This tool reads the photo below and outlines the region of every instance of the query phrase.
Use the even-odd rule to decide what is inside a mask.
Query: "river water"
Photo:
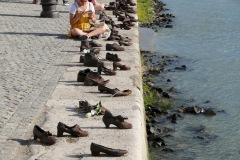
[[[224,110],[224,112],[218,112],[216,116],[209,117],[202,115],[184,115],[183,119],[177,121],[177,124],[168,124],[177,129],[170,137],[163,138],[167,144],[166,148],[171,148],[175,152],[163,152],[161,147],[155,151],[155,159],[167,159],[171,160],[175,159],[218,160],[235,160],[240,159],[240,64],[240,0],[162,0],[170,10],[165,13],[171,13],[176,16],[173,20],[173,28],[160,28],[151,39],[154,47],[158,55],[175,55],[179,56],[187,67],[187,70],[182,72],[169,72],[162,77],[162,75],[157,76],[159,86],[164,85],[164,81],[169,78],[173,81],[167,84],[174,87],[182,93],[175,95],[179,101],[174,106],[183,105],[187,106],[196,105],[203,107],[209,107],[215,110]],[[197,132],[195,127],[205,127],[204,132]],[[203,102],[209,101],[208,104]]]

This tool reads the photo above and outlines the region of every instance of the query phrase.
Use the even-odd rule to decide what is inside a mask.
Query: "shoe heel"
[[[57,133],[57,137],[63,137],[63,131],[59,131],[58,129]]]
[[[100,154],[100,152],[96,151],[91,151],[92,156],[99,156]]]
[[[106,128],[109,128],[110,124],[111,123],[104,122]]]
[[[34,134],[34,140],[36,140],[38,138],[36,134]]]

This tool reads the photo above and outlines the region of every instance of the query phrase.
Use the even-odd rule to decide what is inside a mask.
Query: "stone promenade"
[[[135,160],[146,159],[147,155],[143,104],[142,95],[141,67],[138,37],[138,27],[136,26],[129,31],[120,30],[120,33],[133,39],[134,43],[131,47],[125,47],[126,51],[118,54],[123,60],[124,64],[131,66],[131,71],[127,72],[119,71],[115,77],[104,76],[104,79],[110,79],[110,88],[131,89],[134,93],[128,97],[112,98],[104,94],[99,94],[96,86],[90,87],[83,86],[81,83],[76,82],[78,70],[86,68],[78,62],[80,54],[79,49],[81,42],[67,38],[66,35],[69,29],[69,10],[70,6],[63,6],[60,0],[57,9],[60,14],[60,18],[39,18],[42,9],[41,5],[31,4],[32,0],[0,0],[0,96],[0,160],[21,159],[80,159],[131,159]],[[105,103],[103,104],[115,115],[121,115],[128,116],[128,122],[133,123],[133,129],[129,130],[106,129],[99,116],[88,119],[77,112],[78,100],[85,100],[95,103],[102,99]],[[57,144],[50,146],[45,146],[40,143],[33,140],[32,129],[35,124],[41,126],[44,130],[48,130],[56,135],[58,122],[62,122],[70,126],[78,124],[85,130],[89,131],[90,136],[71,140],[69,137],[59,138]],[[112,148],[127,149],[130,153],[126,156],[117,158],[103,157],[92,157],[89,147],[91,142],[95,142]],[[102,39],[98,41],[103,45],[99,58],[104,60],[106,52],[104,44],[109,43]],[[104,61],[110,69],[111,64]],[[70,5],[73,1],[74,0],[70,0]]]

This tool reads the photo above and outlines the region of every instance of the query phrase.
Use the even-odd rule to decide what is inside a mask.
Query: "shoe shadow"
[[[11,139],[7,139],[10,140],[15,141],[19,143],[21,146],[32,145],[37,145],[50,146],[45,144],[44,144],[36,140],[32,139],[26,140],[14,138],[9,138]]]

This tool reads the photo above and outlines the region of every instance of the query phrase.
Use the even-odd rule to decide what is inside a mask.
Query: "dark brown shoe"
[[[99,107],[100,107],[99,113],[97,114],[101,115],[104,115],[106,110],[107,110],[103,105],[102,107],[101,101],[95,105],[92,105],[87,102],[89,101],[79,101],[79,108],[80,112],[84,112],[87,113],[93,111],[91,110],[96,110],[98,106]]]
[[[45,131],[38,126],[36,124],[33,129],[33,132],[34,140],[40,139],[38,140],[41,140],[39,141],[48,145],[52,145],[52,144],[56,143],[56,138],[52,136],[52,135],[49,131]]]
[[[98,72],[91,72],[87,74],[84,81],[84,85],[89,86],[95,86],[100,84],[105,85],[110,81],[108,80],[104,80]]]
[[[92,47],[102,47],[102,45],[93,40],[91,41],[89,41],[89,45]]]
[[[101,65],[99,65],[98,68],[98,73],[101,74],[102,74],[102,72],[106,75],[116,75],[116,72]]]
[[[98,67],[99,64],[103,65],[103,62],[102,62],[98,59],[94,53],[86,53],[84,57],[84,66],[93,67]]]
[[[125,65],[123,65],[117,62],[113,62],[113,70],[117,70],[118,67],[120,70],[129,70],[132,68]]]
[[[106,50],[109,51],[113,51],[111,50],[116,51],[124,51],[125,49],[124,48],[119,46],[117,43],[109,44],[107,42],[106,46]]]
[[[105,111],[105,113],[102,119],[107,129],[108,127],[109,129],[110,124],[112,124],[116,126],[120,129],[130,129],[132,128],[132,124],[125,121],[127,118],[120,116],[122,115],[114,116],[112,115],[110,111],[106,110],[108,111]]]
[[[120,40],[118,41],[120,46],[122,45],[126,46],[130,46],[134,43],[122,40]]]
[[[110,61],[117,62],[121,61],[121,60],[118,56],[117,54],[112,54],[108,52],[106,54],[106,59]]]
[[[98,86],[98,90],[101,92],[109,93],[113,95],[113,97],[123,96],[127,96],[131,94],[132,92],[132,91],[127,89],[127,90],[120,91],[118,88],[113,89],[109,88],[104,85],[99,84]]]
[[[104,153],[110,156],[117,157],[123,156],[124,155],[128,153],[128,151],[127,150],[115,149],[109,148],[95,143],[91,143],[90,150],[91,150],[92,156],[99,156],[101,151],[103,153]]]
[[[81,55],[79,61],[80,63],[84,63],[84,57],[85,56]]]
[[[88,132],[86,131],[81,130],[80,126],[78,125],[77,124],[71,127],[70,127],[66,125],[61,122],[59,122],[57,128],[57,136],[59,137],[63,137],[63,133],[65,132],[70,134],[71,135],[75,137],[84,137],[88,136]]]
[[[92,72],[88,67],[87,69],[81,70],[78,72],[77,79],[78,82],[84,82],[85,80],[86,75],[91,72]]]
[[[91,48],[89,44],[89,41],[82,41],[81,44],[80,48],[80,52],[81,52],[85,49],[90,49]]]

